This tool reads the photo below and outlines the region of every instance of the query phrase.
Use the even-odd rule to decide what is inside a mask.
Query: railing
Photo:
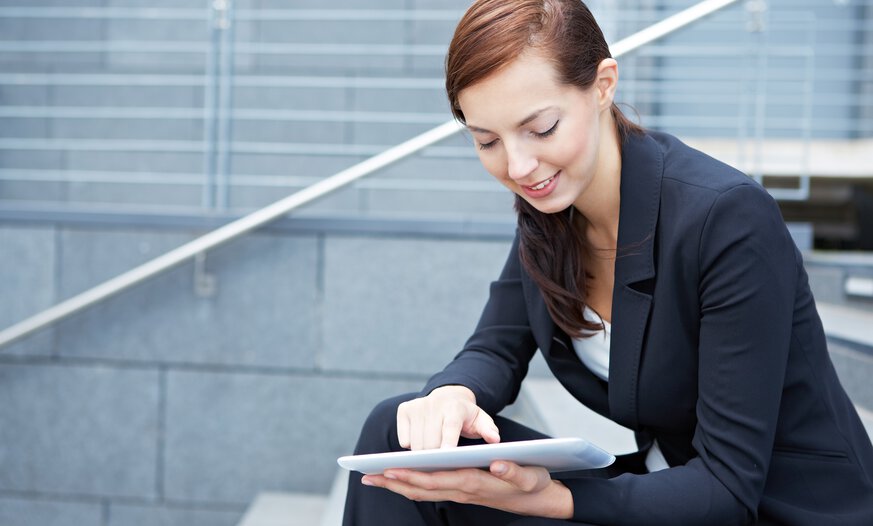
[[[375,171],[440,141],[460,131],[461,127],[456,121],[449,121],[421,135],[262,209],[231,223],[106,282],[16,324],[0,332],[0,346],[6,345],[118,293],[194,257],[203,258],[206,251],[241,236],[302,206]],[[643,46],[736,2],[738,0],[706,0],[685,11],[679,13],[647,29],[613,45],[613,56],[619,56]]]

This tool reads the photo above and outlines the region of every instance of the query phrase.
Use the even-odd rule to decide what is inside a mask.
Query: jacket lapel
[[[611,419],[633,430],[639,428],[637,410],[639,373],[645,336],[652,302],[651,288],[655,275],[654,255],[655,237],[660,200],[660,187],[664,164],[663,153],[655,140],[648,135],[632,135],[622,144],[621,196],[618,238],[618,251],[615,266],[615,282],[613,294],[609,379],[609,406]]]
[[[578,400],[591,409],[605,416],[609,417],[609,407],[606,387],[580,360],[572,348],[572,343],[564,331],[558,328],[549,314],[540,290],[526,272],[522,272],[522,282],[530,325],[537,344],[546,359],[547,364],[561,384]]]

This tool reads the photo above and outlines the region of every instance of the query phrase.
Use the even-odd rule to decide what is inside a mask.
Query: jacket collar
[[[618,250],[615,266],[615,281],[613,293],[609,394],[610,416],[617,422],[633,429],[638,428],[637,404],[637,388],[645,334],[652,302],[652,281],[655,276],[655,239],[660,200],[660,192],[664,166],[663,152],[657,142],[648,134],[641,135],[631,134],[622,144],[621,195],[618,238]]]
[[[620,192],[620,206],[618,240],[619,251],[615,267],[616,283],[629,284],[653,278],[656,274],[654,258],[655,235],[659,211],[661,183],[664,167],[664,156],[660,146],[650,134],[641,135],[632,134],[622,144],[622,162]]]

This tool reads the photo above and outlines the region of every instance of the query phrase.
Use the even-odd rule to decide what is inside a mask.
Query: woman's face
[[[609,112],[612,101],[612,89],[604,89],[599,81],[586,90],[558,82],[557,72],[549,60],[534,52],[526,52],[509,65],[483,80],[461,91],[458,100],[469,130],[474,138],[480,160],[490,174],[541,212],[554,213],[578,203],[598,171],[599,149],[603,132],[601,122]]]

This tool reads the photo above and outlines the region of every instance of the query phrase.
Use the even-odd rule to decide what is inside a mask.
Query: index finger
[[[457,415],[451,415],[444,418],[442,426],[442,432],[440,448],[452,448],[457,446],[464,420]]]

